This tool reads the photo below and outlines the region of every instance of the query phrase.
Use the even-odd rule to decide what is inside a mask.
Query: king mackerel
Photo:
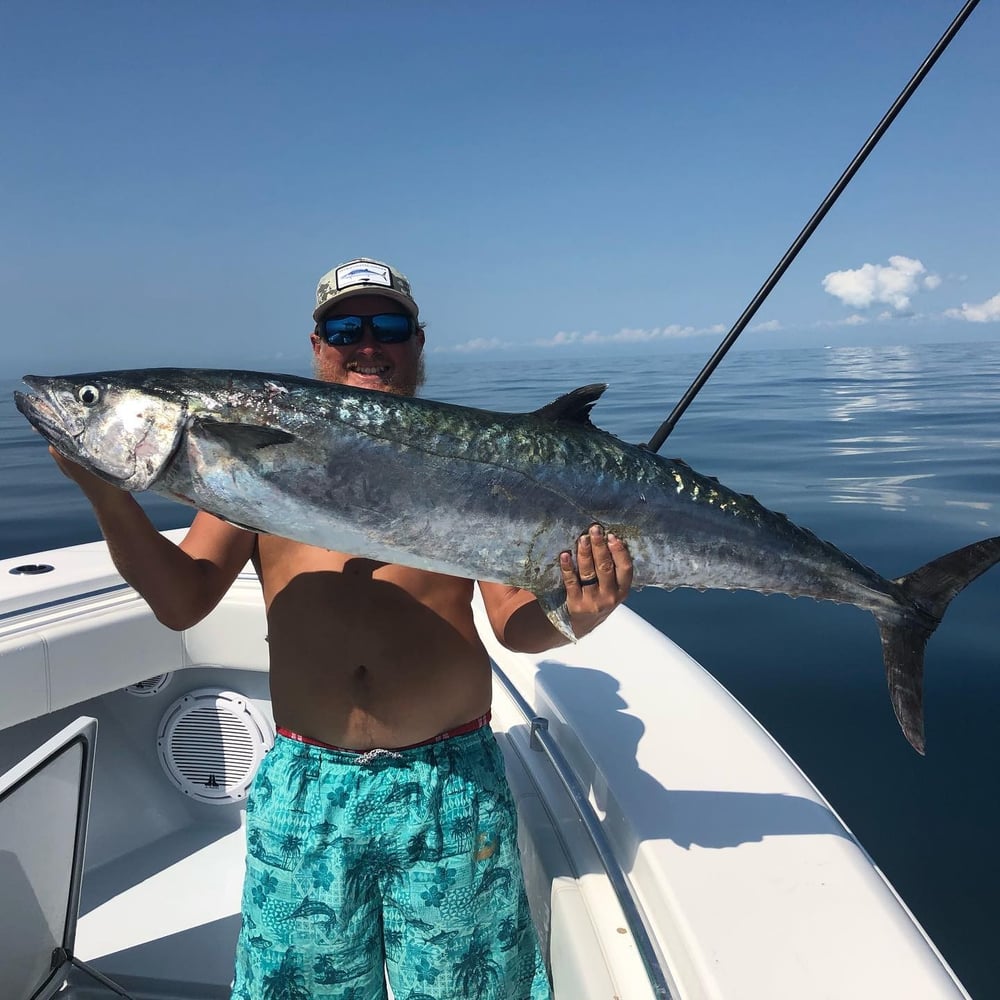
[[[1000,536],[973,543],[897,579],[887,579],[758,501],[643,447],[630,445],[592,425],[589,414],[606,386],[584,386],[531,413],[506,414],[284,375],[212,370],[154,369],[89,373],[57,377],[25,376],[33,394],[16,393],[16,406],[59,452],[124,490],[152,490],[258,532],[280,533],[297,541],[460,577],[505,583],[536,594],[553,624],[572,639],[557,555],[582,524],[598,523],[628,542],[637,586],[743,589],[852,604],[873,614],[879,629],[890,697],[904,735],[917,751],[924,752],[922,693],[924,647],[954,596],[1000,559]]]

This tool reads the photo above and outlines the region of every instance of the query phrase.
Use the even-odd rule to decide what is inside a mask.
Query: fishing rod
[[[654,452],[658,451],[682,415],[740,335],[871,152],[977,5],[980,0],[968,0],[858,152],[738,319],[697,377],[645,447]]]

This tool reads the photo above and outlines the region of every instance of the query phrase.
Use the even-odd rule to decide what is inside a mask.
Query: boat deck
[[[538,656],[511,655],[480,628],[495,664],[494,723],[519,807],[520,837],[529,896],[549,961],[557,1000],[742,997],[795,1000],[817,996],[954,998],[968,996],[893,889],[808,779],[734,699],[687,655],[625,608],[581,643]],[[194,800],[169,780],[158,755],[157,736],[170,703],[199,690],[232,691],[270,722],[262,605],[254,576],[242,575],[216,611],[188,633],[169,633],[114,573],[103,546],[92,544],[0,564],[0,773],[80,714],[98,718],[97,762],[76,953],[146,1000],[228,996],[243,866],[242,801],[219,805]],[[158,674],[170,677],[161,691],[140,696],[121,689]],[[53,564],[53,573],[18,577],[7,570],[25,562]]]

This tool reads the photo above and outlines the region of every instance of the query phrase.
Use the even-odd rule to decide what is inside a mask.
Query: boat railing
[[[674,1000],[664,968],[666,963],[658,949],[628,880],[571,766],[548,729],[548,719],[535,714],[531,706],[500,667],[494,661],[493,670],[496,677],[531,727],[530,745],[532,749],[545,755],[557,777],[567,793],[575,811],[591,841],[622,911],[655,997],[659,1000]]]

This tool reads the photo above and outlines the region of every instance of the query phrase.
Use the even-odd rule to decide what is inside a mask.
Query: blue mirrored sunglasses
[[[370,316],[333,316],[320,321],[317,328],[319,334],[330,346],[346,346],[356,344],[362,339],[366,325],[370,329],[375,340],[381,343],[402,343],[411,338],[417,329],[416,319],[408,315],[393,313],[383,313]]]

